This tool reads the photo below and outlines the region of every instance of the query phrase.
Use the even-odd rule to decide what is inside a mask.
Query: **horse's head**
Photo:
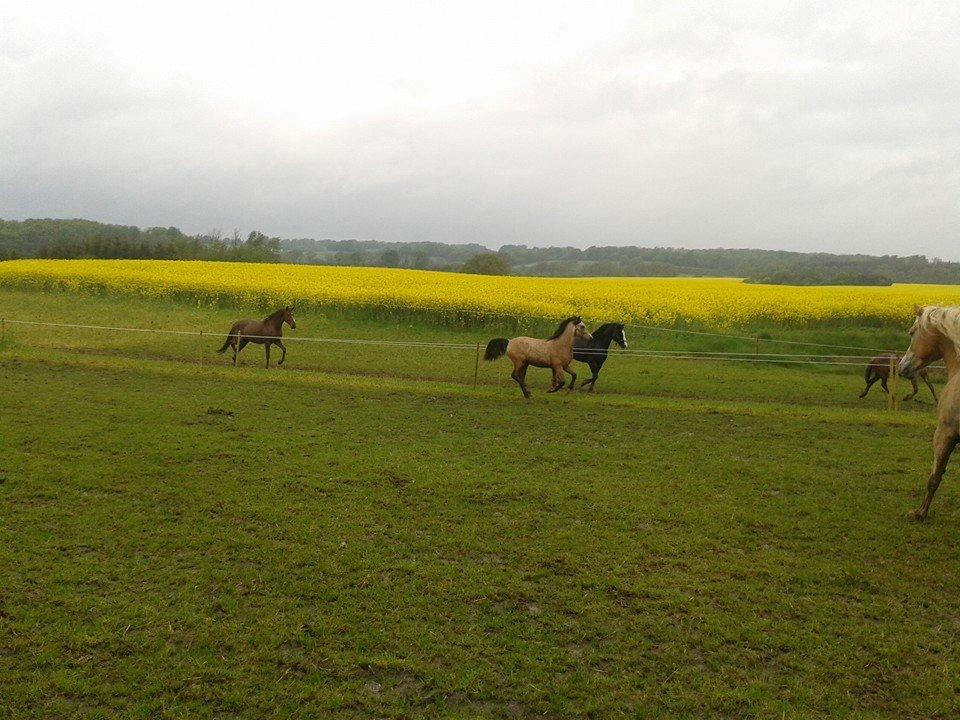
[[[628,346],[625,334],[625,326],[622,324],[616,324],[616,331],[613,337],[613,339],[622,349],[626,350]]]
[[[296,329],[296,322],[293,315],[293,308],[290,306],[285,306],[283,310],[283,322],[285,322],[289,325],[291,329]]]
[[[916,306],[915,311],[915,319],[909,331],[911,342],[909,348],[900,361],[898,367],[898,374],[908,379],[912,378],[923,368],[942,357],[940,346],[942,337],[936,329],[932,328],[927,320],[931,310],[936,310],[935,306],[922,307]]]
[[[593,340],[593,336],[588,331],[580,316],[575,316],[570,320],[574,327],[574,334],[575,338],[588,341]]]

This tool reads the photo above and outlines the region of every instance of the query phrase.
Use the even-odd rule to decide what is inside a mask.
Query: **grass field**
[[[791,717],[955,717],[960,710],[960,504],[949,474],[926,525],[903,519],[918,500],[929,467],[933,409],[929,401],[889,413],[879,392],[860,402],[861,368],[758,366],[611,357],[595,394],[545,395],[546,375],[532,375],[535,399],[524,403],[501,364],[486,364],[473,387],[473,350],[436,353],[289,343],[288,365],[264,371],[258,347],[236,369],[212,352],[221,337],[172,342],[156,336],[6,326],[0,364],[0,717]],[[226,329],[239,311],[155,301],[2,290],[0,315],[121,325]],[[423,338],[474,343],[495,334],[302,313],[296,333],[342,337]],[[893,328],[847,329],[845,339],[886,346],[899,332]],[[654,334],[631,343],[666,343]]]

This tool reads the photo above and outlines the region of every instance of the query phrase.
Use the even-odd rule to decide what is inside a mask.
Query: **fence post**
[[[891,357],[891,367],[892,387],[891,396],[893,403],[893,410],[898,412],[900,408],[899,389],[899,379],[898,362],[896,357]]]
[[[5,346],[5,318],[0,318],[0,347]]]
[[[758,335],[756,338],[756,349],[755,353],[758,357],[759,356],[760,344],[760,338]]]
[[[204,334],[202,330],[199,333],[200,342],[199,353],[199,365],[201,369],[203,368],[204,354]]]
[[[889,387],[887,399],[888,411],[895,411],[895,402],[897,390],[896,384],[896,373],[895,356],[891,355],[888,359],[888,371]]]
[[[474,372],[474,386],[478,385],[478,375],[480,359],[480,344],[479,341],[476,345],[475,367]]]

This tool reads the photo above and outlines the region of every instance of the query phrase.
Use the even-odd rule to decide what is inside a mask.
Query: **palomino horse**
[[[946,366],[948,379],[938,404],[938,419],[933,439],[934,459],[933,468],[927,484],[926,494],[920,507],[910,514],[918,520],[924,519],[939,485],[951,454],[960,439],[960,360],[960,307],[926,306],[915,310],[915,320],[910,329],[911,341],[909,349],[899,363],[898,371],[903,377],[912,378],[932,362],[942,358]]]
[[[565,386],[564,371],[572,376],[569,390],[573,390],[577,375],[568,368],[573,358],[574,339],[590,340],[592,338],[579,316],[573,316],[561,322],[555,333],[549,338],[545,340],[528,337],[517,337],[512,339],[500,338],[489,340],[484,357],[487,361],[494,360],[505,354],[513,363],[514,369],[511,376],[518,384],[525,398],[530,398],[531,394],[525,382],[526,369],[530,366],[552,368],[553,372],[552,388],[547,392],[556,392]]]
[[[238,353],[250,342],[265,345],[266,367],[269,368],[270,354],[270,346],[275,343],[282,351],[282,355],[278,365],[282,365],[285,359],[286,349],[281,340],[283,323],[287,323],[292,329],[296,329],[296,324],[291,307],[287,306],[276,311],[263,320],[242,319],[233,324],[224,343],[217,352],[222,353],[230,346],[233,350],[233,364],[236,365]]]
[[[593,376],[583,381],[581,387],[585,387],[589,384],[591,393],[595,390],[595,386],[599,373],[607,358],[610,342],[616,342],[623,350],[627,349],[627,343],[625,335],[625,325],[618,323],[609,323],[602,325],[593,332],[591,340],[576,340],[573,356],[575,360],[589,364]]]
[[[866,386],[859,396],[861,398],[865,397],[873,385],[878,381],[885,392],[889,393],[887,382],[890,373],[891,361],[898,363],[900,359],[896,354],[886,353],[873,358],[868,365],[865,372],[865,378]],[[904,401],[910,401],[918,392],[917,377],[921,378],[931,391],[935,402],[937,402],[937,397],[935,389],[928,376],[927,368],[921,368],[914,377],[908,378],[911,383],[913,392],[903,398]]]

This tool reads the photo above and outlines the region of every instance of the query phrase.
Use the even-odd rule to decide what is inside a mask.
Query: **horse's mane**
[[[598,327],[592,334],[596,336],[598,334],[602,335],[608,332],[614,332],[620,330],[625,326],[621,323],[612,323],[606,323]]]
[[[572,322],[580,322],[581,320],[579,316],[571,316],[560,323],[557,329],[547,340],[553,340],[558,338],[562,336],[567,326]]]
[[[933,330],[945,336],[953,342],[960,349],[960,307],[931,305],[923,308],[918,318],[919,328],[927,330]]]

